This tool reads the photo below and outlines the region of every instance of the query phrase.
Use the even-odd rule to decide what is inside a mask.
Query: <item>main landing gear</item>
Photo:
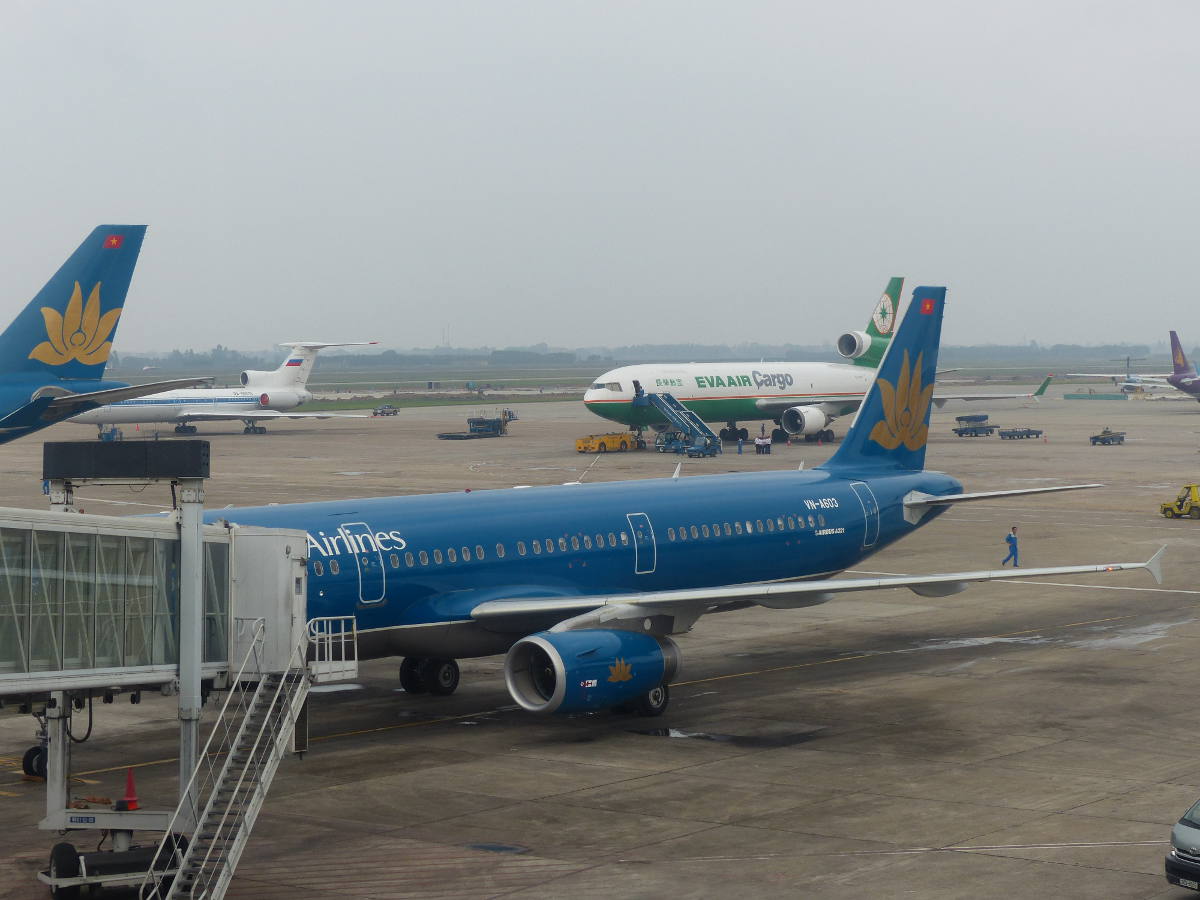
[[[254,420],[243,420],[245,425],[243,432],[245,434],[257,434],[261,435],[267,433],[267,429],[263,426],[254,424]]]
[[[195,434],[199,431],[196,426],[184,423],[176,426],[174,430],[176,434],[184,434],[188,435]]]
[[[435,696],[446,696],[452,694],[459,684],[460,672],[457,662],[452,659],[405,657],[400,665],[399,674],[400,683],[405,692],[413,694],[428,693]]]
[[[637,699],[621,705],[615,708],[615,712],[627,714],[633,714],[643,717],[654,717],[661,716],[666,710],[669,704],[669,688],[668,684],[663,684],[639,696]]]
[[[747,429],[743,427],[739,428],[736,422],[727,422],[727,426],[719,431],[718,435],[719,439],[725,442],[735,442],[738,440],[749,441],[749,434]]]

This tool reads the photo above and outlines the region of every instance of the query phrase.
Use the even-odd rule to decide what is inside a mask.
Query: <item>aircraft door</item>
[[[863,482],[852,482],[850,486],[855,493],[863,509],[864,517],[864,525],[863,548],[870,548],[877,542],[879,533],[879,507],[876,498],[868,485]]]
[[[643,513],[630,513],[626,515],[633,540],[635,555],[635,574],[652,574],[656,568],[656,544],[652,525],[647,514]]]
[[[359,587],[359,602],[363,604],[374,604],[383,602],[386,597],[386,574],[383,555],[376,545],[373,532],[365,522],[350,522],[343,524],[342,531],[353,538],[356,545],[352,548],[358,571]]]

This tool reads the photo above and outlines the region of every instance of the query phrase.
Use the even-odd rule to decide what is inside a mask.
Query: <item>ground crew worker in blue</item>
[[[1019,567],[1018,554],[1018,546],[1017,527],[1013,526],[1010,532],[1005,536],[1005,540],[1008,545],[1008,554],[1001,563],[1003,567],[1011,558],[1014,568]]]

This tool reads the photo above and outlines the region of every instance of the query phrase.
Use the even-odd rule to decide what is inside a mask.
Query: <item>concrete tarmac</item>
[[[1200,522],[1163,520],[1157,506],[1199,475],[1200,406],[1191,401],[1065,401],[1051,398],[1025,409],[1010,402],[934,411],[927,463],[959,477],[970,491],[1098,481],[1106,489],[963,505],[861,566],[861,572],[916,573],[998,567],[1010,525],[1019,525],[1023,566],[1144,560],[1166,544],[1164,585],[1139,572],[974,586],[953,598],[922,598],[904,590],[847,595],[815,608],[792,611],[753,609],[706,617],[680,641],[685,661],[667,713],[657,720],[606,714],[544,719],[517,711],[503,687],[500,658],[464,661],[461,687],[450,699],[405,695],[396,684],[396,659],[366,663],[356,684],[322,688],[312,697],[312,749],[283,763],[228,896],[237,900],[444,897],[924,897],[1188,897],[1161,876],[1170,826],[1200,794],[1200,756],[1193,749],[1196,716],[1186,699],[1199,678]],[[594,460],[574,453],[574,437],[610,428],[576,403],[525,404],[505,439],[439,442],[434,432],[466,428],[463,408],[411,409],[394,418],[272,423],[266,436],[242,436],[240,424],[200,426],[214,453],[208,506],[571,482]],[[92,740],[74,748],[74,797],[120,797],[131,764],[144,808],[169,805],[175,790],[174,699],[155,697],[97,707]],[[0,728],[0,899],[45,896],[33,877],[58,837],[35,830],[45,800],[42,786],[20,778],[19,757],[33,737],[33,720],[6,709]],[[817,465],[833,448],[802,444],[684,463],[682,475]],[[40,442],[27,440],[0,447],[5,470],[0,505],[40,507]],[[587,479],[669,477],[678,459],[649,452],[605,455]],[[953,415],[989,411],[995,423],[1045,428],[1044,442],[954,437]],[[170,502],[162,489],[82,491],[87,512],[141,513]],[[1129,433],[1124,446],[1092,447],[1086,437],[1106,425]],[[64,423],[45,433],[52,440],[87,439],[91,431]],[[91,847],[100,837],[89,832],[72,840]]]

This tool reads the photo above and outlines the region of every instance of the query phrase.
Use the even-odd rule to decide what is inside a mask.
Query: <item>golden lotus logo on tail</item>
[[[113,331],[123,309],[117,307],[101,315],[100,282],[96,283],[89,295],[86,306],[83,302],[81,286],[76,282],[64,315],[50,307],[41,307],[48,339],[35,347],[28,357],[55,367],[75,360],[86,365],[105,363],[109,356],[112,342],[107,340]]]
[[[632,677],[631,664],[629,664],[622,658],[617,658],[613,665],[609,666],[610,674],[607,680],[609,682],[623,682],[630,681]]]
[[[911,451],[921,450],[927,442],[928,428],[925,421],[934,388],[932,384],[922,387],[921,376],[923,365],[923,353],[919,355],[915,366],[910,369],[909,354],[905,349],[897,386],[882,378],[877,379],[884,418],[876,423],[869,435],[870,439],[888,450],[893,450],[902,445]]]

